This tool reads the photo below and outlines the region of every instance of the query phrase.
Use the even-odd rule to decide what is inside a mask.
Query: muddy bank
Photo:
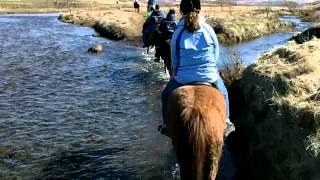
[[[100,21],[93,18],[83,18],[83,17],[71,14],[61,14],[58,19],[63,22],[68,23],[74,24],[82,26],[85,26],[94,28],[97,33],[99,33],[99,35],[107,38],[113,40],[121,40],[128,36],[125,31],[125,29],[121,27],[114,23],[111,23],[109,24],[103,21]]]
[[[212,18],[208,21],[214,29],[217,34],[219,41],[225,44],[233,43],[237,43],[243,41],[250,40],[266,35],[278,32],[287,32],[293,29],[294,25],[288,22],[284,22],[279,19],[280,15],[285,15],[291,14],[284,10],[276,10],[268,12],[264,10],[256,10],[243,14],[238,14],[227,17],[223,19],[221,18]]]
[[[272,179],[276,180],[291,179],[320,179],[320,107],[320,62],[318,57],[320,56],[320,39],[315,39],[303,44],[297,44],[291,41],[288,46],[280,48],[272,52],[265,54],[254,64],[245,69],[243,76],[240,80],[232,85],[229,93],[231,97],[231,116],[236,126],[237,133],[233,137],[239,138],[234,142],[238,143],[239,156],[241,160],[239,167],[242,174],[246,179],[252,179],[267,180]]]
[[[143,13],[137,13],[130,9],[123,9],[111,8],[107,10],[105,9],[99,9],[88,11],[84,9],[79,9],[74,11],[70,13],[64,13],[59,16],[59,20],[63,22],[70,23],[78,25],[91,27],[95,29],[100,35],[109,39],[116,40],[122,40],[124,39],[130,41],[136,41],[138,38],[141,42],[141,31],[144,20]]]
[[[113,40],[122,40],[126,38],[127,39],[133,41],[135,37],[133,36],[130,37],[130,33],[124,28],[126,27],[121,26],[122,23],[110,22],[104,20],[100,20],[93,17],[83,16],[75,14],[71,14],[67,13],[65,14],[61,14],[58,18],[61,22],[69,23],[81,26],[92,27],[99,35],[100,36]]]
[[[320,38],[320,26],[316,26],[311,28],[310,28],[307,30],[291,38],[290,40],[294,40],[296,43],[301,44],[308,41],[312,40],[314,38]]]

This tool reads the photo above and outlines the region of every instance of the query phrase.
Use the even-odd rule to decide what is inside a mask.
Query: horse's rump
[[[150,34],[149,41],[149,45],[158,46],[159,48],[160,57],[163,59],[165,67],[169,72],[170,76],[172,75],[171,62],[171,53],[170,55],[171,47],[171,38],[168,38],[162,33],[157,29],[156,29]]]
[[[222,94],[216,89],[212,87],[204,85],[187,85],[179,88],[172,92],[169,98],[165,118],[168,128],[168,134],[171,138],[173,143],[181,170],[181,179],[215,179],[218,168],[218,163],[220,159],[222,150],[224,131],[226,125],[225,121],[226,117],[226,105]]]

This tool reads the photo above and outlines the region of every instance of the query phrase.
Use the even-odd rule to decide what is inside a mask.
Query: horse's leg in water
[[[171,56],[170,52],[172,51],[170,49],[171,45],[170,47],[171,40],[169,39],[165,40],[163,40],[161,44],[161,58],[163,59],[165,68],[165,73],[167,69],[168,73],[169,71],[170,78],[172,75],[171,60]]]

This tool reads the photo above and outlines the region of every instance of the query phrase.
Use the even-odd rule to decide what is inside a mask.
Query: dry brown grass
[[[113,24],[124,30],[124,34],[130,39],[134,39],[139,36],[142,36],[142,26],[144,22],[144,17],[146,13],[146,7],[141,5],[140,13],[136,13],[130,3],[126,2],[120,2],[120,9],[113,5],[99,5],[86,8],[75,8],[71,9],[71,12],[65,12],[62,16],[71,15],[75,18],[68,21],[77,24],[88,24],[87,22],[93,21],[108,25]],[[209,5],[204,5],[201,12],[205,17],[209,18],[218,17],[224,19],[232,16],[241,18],[234,18],[230,20],[226,20],[226,25],[224,26],[228,31],[228,38],[224,37],[221,39],[226,39],[234,41],[238,39],[249,39],[268,33],[274,32],[275,30],[284,29],[284,25],[275,20],[271,20],[264,26],[255,26],[251,23],[247,23],[248,21],[256,23],[264,19],[263,14],[267,13],[258,13],[262,16],[254,22],[249,19],[254,11],[259,9],[263,9],[265,7],[245,6],[236,6],[224,7],[221,11],[221,7]],[[161,7],[161,11],[168,12],[170,8],[175,8],[177,11],[179,6],[175,5],[165,6]],[[263,29],[263,34],[255,29]],[[107,1],[110,3],[115,3],[115,1]],[[178,19],[181,16],[177,13]],[[233,28],[235,27],[242,27],[240,28]],[[268,26],[268,29],[264,28]]]
[[[70,23],[91,26],[97,24],[101,27],[105,27],[107,29],[99,28],[101,29],[100,33],[104,34],[106,33],[108,34],[113,32],[112,29],[120,30],[121,37],[125,37],[130,40],[141,36],[142,27],[144,20],[144,13],[136,13],[133,8],[124,8],[120,9],[112,7],[109,8],[105,7],[96,7],[94,8],[75,8],[68,12],[66,12],[61,15],[62,21]],[[109,27],[112,27],[111,30],[108,30]]]
[[[240,58],[239,52],[235,51],[236,52],[231,52],[229,56],[228,57],[224,59],[224,61],[220,70],[220,74],[226,86],[228,87],[235,81],[241,79],[244,68],[245,68],[243,63],[241,59]]]
[[[317,133],[313,135],[308,136],[306,143],[307,151],[310,152],[311,155],[315,157],[319,157],[318,156],[320,153],[320,129],[318,129]]]
[[[287,14],[287,10],[281,10],[283,9],[270,11],[269,13],[262,9],[259,9],[245,13],[230,16],[225,18],[211,18],[209,22],[214,28],[217,34],[220,41],[223,42],[239,42],[245,40],[249,40],[265,35],[277,32],[286,31],[292,30],[293,24],[286,22],[281,21],[279,18],[279,14]]]
[[[318,95],[320,92],[320,39],[316,39],[299,45],[294,42],[290,42],[288,46],[283,47],[263,55],[256,63],[248,67],[244,72],[240,84],[241,88],[238,92],[243,98],[243,110],[240,115],[237,129],[245,133],[249,141],[247,149],[251,152],[246,159],[248,169],[255,169],[253,176],[257,179],[316,179],[320,176],[318,169],[320,166],[318,153],[320,152],[320,141],[319,137],[320,121],[320,103]],[[256,163],[262,165],[257,168]]]
[[[309,21],[313,22],[320,23],[320,5],[315,5],[311,6],[308,6],[302,7],[292,12],[292,13],[298,15],[296,16],[300,16],[301,19],[305,21]]]

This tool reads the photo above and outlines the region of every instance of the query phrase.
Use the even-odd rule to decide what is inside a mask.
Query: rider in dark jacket
[[[163,19],[160,25],[159,29],[161,33],[161,40],[164,40],[171,39],[172,36],[176,28],[177,24],[175,15],[175,11],[174,9],[170,9],[165,19]]]
[[[163,18],[164,20],[164,15],[160,10],[160,6],[158,5],[156,5],[156,7],[149,17],[148,17],[143,25],[143,32],[142,30],[143,35],[144,47],[148,47],[149,45],[149,39],[151,34],[154,30],[159,29],[160,24],[162,20]]]

